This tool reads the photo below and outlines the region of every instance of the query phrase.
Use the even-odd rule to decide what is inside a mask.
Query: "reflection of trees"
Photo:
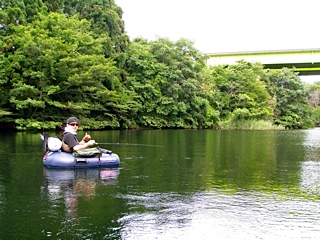
[[[175,191],[179,192],[184,191],[193,192],[204,188],[209,190],[215,188],[238,191],[237,189],[272,191],[281,191],[286,188],[295,188],[299,186],[300,164],[303,159],[304,151],[302,144],[304,137],[304,132],[291,130],[287,131],[224,130],[220,131],[202,130],[204,131],[175,131],[174,134],[170,131],[163,131],[161,139],[170,139],[170,145],[166,146],[165,152],[163,149],[144,149],[144,153],[148,159],[148,164],[130,166],[131,172],[129,173],[140,177],[134,180],[138,186],[146,191],[150,189],[155,189],[160,192],[165,191]],[[160,142],[158,144],[167,145]],[[141,177],[144,173],[145,178]],[[156,159],[151,162],[150,159]]]
[[[299,186],[300,164],[304,159],[304,150],[302,145],[305,133],[302,131],[293,131],[243,131],[238,132],[232,131],[228,140],[225,139],[224,143],[228,146],[229,150],[225,152],[224,162],[226,174],[222,176],[227,178],[234,186],[239,188],[260,190],[267,191],[284,191],[284,189],[295,189]],[[225,133],[222,137],[226,138]]]
[[[308,161],[317,161],[319,160],[320,148],[320,128],[315,128],[317,129],[308,130],[304,130],[305,136],[303,143],[303,146],[306,154],[305,155],[305,160]]]
[[[217,187],[215,186],[230,188],[257,188],[272,178],[272,174],[275,170],[277,163],[276,135],[269,131],[218,131],[214,139],[211,140],[211,154],[213,161],[209,162],[211,171],[211,177],[216,180],[211,182],[211,186],[207,186],[210,188]],[[209,149],[210,145],[208,144],[207,152],[210,152]]]

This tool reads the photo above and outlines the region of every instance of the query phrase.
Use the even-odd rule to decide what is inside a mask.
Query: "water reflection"
[[[20,133],[1,137],[0,174],[0,239],[140,239],[262,239],[266,240],[317,239],[320,233],[320,160],[320,130],[277,131],[184,131],[163,130],[159,131],[99,131],[91,133],[98,142],[125,142],[164,145],[164,148],[114,146],[113,151],[118,152],[121,158],[121,175],[119,169],[91,169],[63,170],[43,169],[41,146],[38,135]]]
[[[306,153],[305,158],[306,161],[319,161],[320,149],[320,128],[316,128],[311,130],[306,130],[304,131],[305,135],[305,138],[303,144],[304,148]]]
[[[65,169],[50,169],[44,168],[44,174],[46,181],[45,192],[47,195],[48,199],[54,208],[57,203],[58,205],[62,198],[65,204],[66,216],[68,218],[77,219],[78,215],[78,206],[79,198],[81,198],[85,201],[89,201],[96,196],[96,188],[97,184],[106,186],[111,185],[116,185],[118,176],[120,172],[119,168],[111,169]]]
[[[190,143],[181,147],[171,146],[181,151],[168,151],[176,155],[167,164],[170,168],[153,168],[148,171],[148,165],[144,166],[144,173],[138,172],[132,180],[129,193],[120,196],[130,206],[129,213],[118,220],[121,227],[121,239],[240,239],[288,240],[295,239],[317,239],[320,233],[320,211],[318,206],[320,198],[320,165],[318,161],[320,142],[320,131],[316,130],[308,131],[285,131],[281,132],[259,131],[206,132],[207,138],[186,137]],[[193,145],[198,147],[192,151],[183,153],[182,148],[190,149]],[[174,161],[178,161],[179,167],[175,168]],[[133,174],[133,169],[125,175]],[[159,179],[157,185],[151,185]],[[141,185],[150,187],[142,189]],[[164,173],[157,169],[165,169]]]
[[[301,162],[301,178],[300,189],[304,192],[309,196],[315,196],[320,197],[320,164],[319,160],[320,152],[320,128],[313,129],[304,131],[305,135],[305,139],[303,144],[305,151],[305,161]]]

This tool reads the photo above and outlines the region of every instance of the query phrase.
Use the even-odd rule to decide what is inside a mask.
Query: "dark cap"
[[[79,120],[75,117],[71,117],[67,119],[67,124],[73,123],[74,122],[79,123]]]

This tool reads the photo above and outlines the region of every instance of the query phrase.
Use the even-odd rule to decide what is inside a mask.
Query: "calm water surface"
[[[127,131],[94,131],[89,133],[98,143],[123,143],[156,145],[158,146],[100,145],[119,154],[121,161],[120,169],[62,170],[45,169],[42,164],[42,146],[37,133],[0,133],[0,239],[149,239],[273,239],[318,239],[320,235],[320,129],[296,131],[237,131],[181,130]]]

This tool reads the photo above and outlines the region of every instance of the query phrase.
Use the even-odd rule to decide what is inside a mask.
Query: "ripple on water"
[[[320,211],[318,207],[319,201],[312,201],[301,198],[293,198],[273,194],[273,195],[256,192],[238,192],[232,195],[226,194],[220,191],[214,191],[199,193],[189,197],[172,194],[148,194],[141,196],[136,196],[132,195],[123,197],[132,200],[131,204],[137,206],[143,207],[144,211],[138,211],[121,218],[119,221],[122,226],[121,233],[124,239],[212,239],[217,236],[220,239],[268,239],[272,240],[279,239],[316,239],[320,233]]]
[[[300,189],[301,189],[307,193],[305,194],[320,196],[320,162],[316,161],[307,161],[302,163],[301,170],[301,176]]]

